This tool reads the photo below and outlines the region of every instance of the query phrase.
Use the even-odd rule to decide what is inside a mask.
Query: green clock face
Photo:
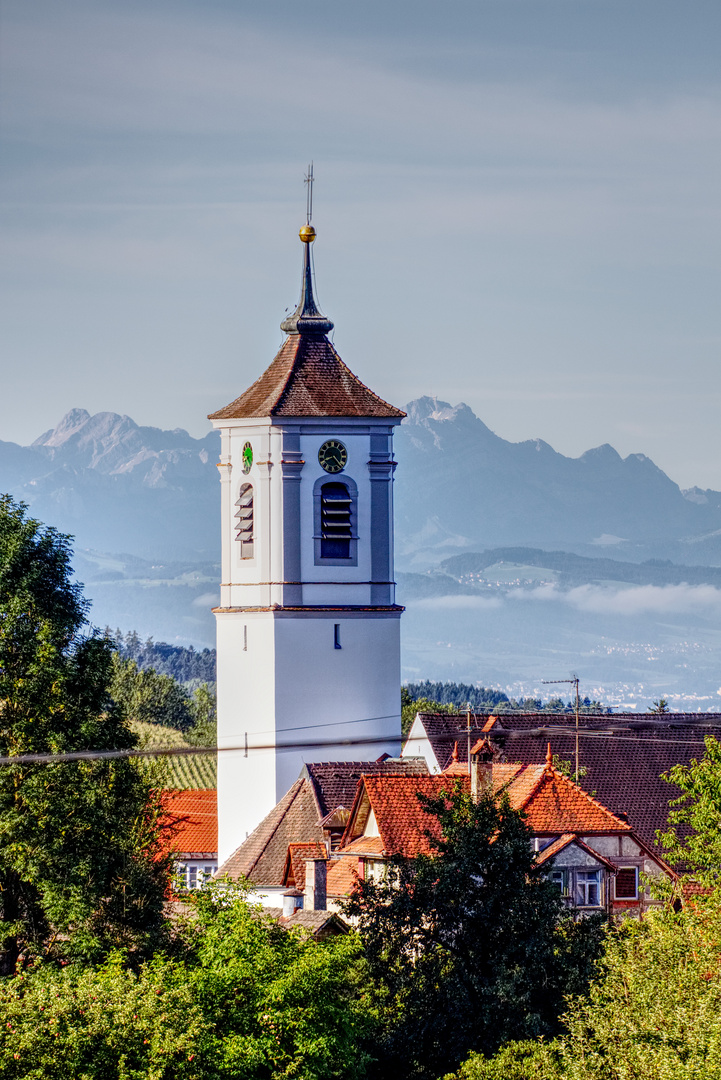
[[[336,440],[328,440],[319,448],[318,458],[320,465],[327,473],[337,473],[343,470],[347,462],[348,456],[345,446],[340,442]]]
[[[253,463],[253,450],[250,442],[246,442],[243,447],[242,454],[242,472],[247,475],[251,470]]]

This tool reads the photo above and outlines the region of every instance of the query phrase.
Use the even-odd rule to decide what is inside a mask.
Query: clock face
[[[327,473],[337,473],[343,470],[347,462],[348,456],[345,446],[340,442],[336,440],[328,440],[319,448],[318,458],[320,465]]]
[[[250,442],[246,442],[243,447],[242,454],[242,472],[247,475],[251,470],[253,463],[253,450]]]

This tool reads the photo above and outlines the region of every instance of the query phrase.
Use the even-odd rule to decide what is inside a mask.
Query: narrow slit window
[[[341,649],[340,628],[340,624],[334,624],[334,649]]]
[[[352,533],[352,501],[347,487],[340,483],[326,483],[321,489],[321,558],[330,558],[339,559],[350,558]]]
[[[236,538],[240,544],[240,552],[241,558],[252,558],[254,553],[254,509],[253,486],[246,483],[241,486],[237,502],[236,521]]]

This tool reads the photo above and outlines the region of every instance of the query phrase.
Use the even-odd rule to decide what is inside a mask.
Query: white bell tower
[[[219,862],[223,862],[280,800],[299,775],[304,761],[367,760],[400,752],[400,616],[403,609],[395,604],[393,545],[393,428],[406,415],[375,395],[342,362],[327,336],[333,325],[315,306],[310,248],[316,235],[309,215],[300,233],[304,260],[301,298],[296,312],[280,325],[287,338],[269,368],[243,395],[209,417],[221,434],[222,577],[220,605],[217,609],[218,747],[232,747],[218,755]]]

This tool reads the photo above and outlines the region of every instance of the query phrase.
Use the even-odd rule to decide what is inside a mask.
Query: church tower
[[[232,748],[218,754],[219,863],[223,863],[295,782],[306,760],[373,760],[385,752],[396,755],[400,747],[400,616],[403,609],[395,603],[393,544],[393,429],[405,414],[379,398],[344,365],[328,337],[334,324],[319,311],[314,297],[311,247],[317,233],[308,220],[300,232],[303,254],[302,294],[296,311],[280,325],[287,336],[277,356],[258,380],[235,401],[209,416],[221,435],[220,473],[221,487],[222,569],[220,605],[217,609],[218,746]]]

